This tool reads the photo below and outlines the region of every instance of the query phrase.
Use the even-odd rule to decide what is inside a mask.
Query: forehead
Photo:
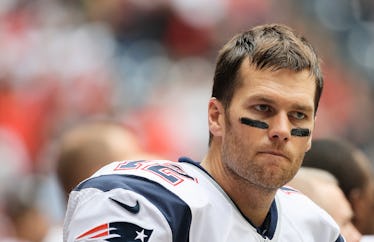
[[[244,60],[239,70],[238,77],[241,83],[235,92],[234,96],[246,97],[250,99],[263,99],[276,100],[278,99],[287,100],[302,106],[310,108],[314,110],[314,100],[316,89],[316,84],[315,79],[308,70],[296,72],[292,70],[285,69],[275,70],[259,70],[254,67]]]

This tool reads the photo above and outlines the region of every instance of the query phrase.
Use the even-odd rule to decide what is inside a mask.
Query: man
[[[16,177],[3,195],[2,200],[2,204],[6,218],[7,218],[10,226],[6,226],[8,234],[4,237],[3,235],[0,240],[3,242],[41,242],[48,233],[49,229],[52,227],[50,219],[46,213],[41,209],[40,202],[40,191],[43,180],[41,178],[34,175]]]
[[[312,141],[312,149],[306,153],[303,164],[306,167],[312,167],[322,169],[327,171],[334,175],[337,179],[341,188],[349,202],[354,213],[353,223],[362,234],[367,235],[374,235],[374,171],[372,163],[364,153],[347,140],[332,138],[320,138]]]
[[[64,241],[91,241],[95,239],[102,241],[181,242],[221,241],[319,241],[344,241],[337,225],[330,216],[303,195],[282,188],[298,171],[305,153],[310,147],[316,112],[323,84],[317,56],[308,42],[285,26],[276,24],[259,26],[237,35],[227,43],[219,53],[214,79],[212,96],[208,106],[208,119],[210,135],[208,154],[200,164],[184,157],[177,162],[157,160],[138,160],[115,162],[101,169],[73,190],[70,196],[64,227]]]
[[[127,129],[121,124],[111,120],[96,120],[94,119],[77,124],[63,131],[59,140],[59,150],[56,165],[56,171],[57,177],[65,193],[67,199],[70,192],[81,181],[92,175],[96,170],[109,163],[116,160],[144,158],[146,154],[143,151],[134,133]]]
[[[64,129],[60,135],[57,148],[58,152],[56,159],[56,173],[57,177],[65,196],[67,202],[68,196],[72,189],[79,184],[79,182],[84,180],[91,176],[96,170],[109,163],[115,160],[134,159],[149,157],[156,157],[155,155],[147,154],[142,148],[134,133],[129,129],[120,123],[110,119],[94,119],[90,120],[86,120]],[[62,240],[62,226],[58,225],[52,227],[43,242],[53,242]]]
[[[321,169],[305,167],[301,167],[294,178],[288,183],[288,185],[300,191],[311,199],[333,217],[339,226],[343,235],[347,242],[359,242],[361,239],[361,235],[352,223],[353,212],[350,205],[343,192],[339,187],[337,179],[330,173]]]

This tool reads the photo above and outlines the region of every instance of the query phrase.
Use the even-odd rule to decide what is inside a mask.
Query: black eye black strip
[[[269,125],[263,121],[255,120],[245,117],[241,117],[240,120],[241,123],[249,126],[262,129],[266,129],[269,128]],[[293,136],[302,137],[306,137],[310,136],[310,130],[306,128],[295,128],[291,130],[291,135]]]
[[[310,130],[305,128],[295,128],[291,130],[291,135],[293,136],[306,137],[310,135]]]
[[[261,121],[255,120],[250,119],[245,117],[241,117],[240,120],[241,123],[243,124],[262,129],[266,129],[270,126],[266,123]]]

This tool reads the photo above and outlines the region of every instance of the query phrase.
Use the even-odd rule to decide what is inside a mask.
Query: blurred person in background
[[[58,182],[62,189],[64,194],[64,200],[65,206],[68,199],[69,194],[76,185],[80,182],[90,177],[96,170],[114,160],[120,160],[135,159],[149,157],[155,158],[157,156],[146,153],[137,139],[134,133],[119,122],[107,119],[91,119],[87,120],[83,120],[70,126],[62,131],[57,143],[56,172]],[[62,229],[60,224],[51,229],[44,242],[62,241]]]
[[[43,242],[45,237],[46,237],[50,228],[50,221],[48,216],[44,211],[39,200],[40,198],[40,192],[42,181],[38,179],[38,177],[30,175],[21,177],[13,178],[12,185],[8,187],[4,197],[4,212],[10,223],[8,234],[5,238],[1,238],[0,241],[19,242]]]
[[[90,177],[97,170],[110,162],[123,160],[156,157],[156,155],[146,154],[135,134],[129,129],[120,123],[112,120],[100,119],[92,119],[94,120],[82,121],[63,131],[60,138],[58,146],[58,154],[56,166],[57,178],[63,189],[66,199],[73,188],[77,186],[82,181]]]
[[[159,241],[298,241],[344,241],[337,224],[328,214],[306,197],[299,194],[289,194],[283,186],[295,175],[301,164],[305,152],[310,148],[314,123],[323,84],[318,57],[310,43],[287,26],[275,24],[257,26],[236,35],[220,50],[217,61],[211,98],[208,105],[209,147],[205,158],[199,163],[185,157],[176,162],[164,160],[133,160],[114,162],[103,167],[92,176],[78,185],[70,194],[64,225],[64,241],[89,241],[93,240],[154,242]],[[298,213],[303,208],[306,213]]]
[[[352,225],[353,212],[349,203],[341,189],[338,185],[338,182],[334,176],[325,170],[315,168],[301,167],[293,179],[287,184],[296,189],[313,200],[318,205],[331,215],[338,224],[341,230],[341,232],[347,242],[359,242],[361,238],[361,234],[353,224]]]
[[[183,73],[164,79],[172,68],[161,60],[173,63],[177,60],[182,63],[186,56],[210,59],[217,45],[222,43],[232,33],[248,25],[270,20],[288,23],[304,32],[321,51],[324,61],[331,55],[330,65],[324,67],[326,83],[323,100],[319,105],[319,118],[313,136],[332,134],[347,136],[374,157],[373,95],[369,96],[373,89],[373,37],[371,23],[352,17],[358,13],[347,8],[361,3],[359,9],[367,14],[374,12],[370,1],[344,1],[340,4],[330,1],[285,0],[280,4],[276,1],[249,1],[245,0],[221,1],[202,0],[198,1],[163,0],[149,1],[117,0],[109,1],[33,0],[0,1],[0,46],[1,50],[0,65],[0,126],[10,127],[19,134],[31,158],[28,162],[32,171],[38,165],[42,148],[59,128],[70,122],[111,109],[113,99],[117,98],[117,111],[128,114],[133,110],[140,111],[153,110],[144,116],[144,123],[135,118],[150,148],[172,158],[188,151],[191,157],[203,155],[207,138],[204,134],[206,124],[191,128],[191,119],[199,119],[194,106],[203,107],[205,102],[198,102],[206,96],[199,93],[202,84],[194,84],[196,89],[191,91],[200,97],[183,100],[191,107],[190,114],[174,100],[180,96],[180,91],[165,90],[162,86],[180,86],[192,84],[189,79],[204,80],[199,77],[189,77]],[[152,106],[155,101],[149,99],[157,88],[156,99],[165,98],[165,103],[173,103],[178,111],[170,116],[169,110],[162,112]],[[118,71],[114,78],[102,73],[112,68]],[[186,140],[180,132],[180,127],[193,138]],[[154,70],[161,66],[158,71],[163,74],[158,80]],[[112,93],[110,80],[114,81],[116,93]],[[11,85],[1,86],[8,77]],[[183,66],[184,72],[197,73]],[[165,136],[174,134],[167,142]],[[113,49],[117,58],[112,60]],[[176,128],[170,132],[171,125]],[[370,85],[363,85],[366,80]]]
[[[30,158],[28,155],[27,149],[19,136],[10,129],[5,128],[0,126],[0,173],[0,241],[4,241],[7,238],[13,237],[14,240],[16,235],[14,230],[16,217],[22,217],[15,214],[14,210],[21,206],[25,201],[19,199],[26,197],[32,192],[27,190],[25,186],[20,186],[28,183],[20,184],[24,177],[30,177],[31,170],[30,163]],[[34,214],[40,214],[41,211],[35,208],[35,197],[31,197],[30,204],[26,209],[23,205],[24,211],[31,210],[35,210]],[[33,191],[37,188],[32,187]],[[0,108],[2,104],[0,100]],[[27,187],[31,190],[31,186]],[[7,196],[13,196],[11,198]]]
[[[305,167],[310,167],[322,169],[331,173],[338,181],[339,185],[350,203],[354,214],[352,222],[363,235],[374,235],[374,180],[373,165],[366,155],[363,152],[348,141],[341,138],[320,138],[312,141],[312,146],[311,150],[307,152],[304,158],[303,165]]]

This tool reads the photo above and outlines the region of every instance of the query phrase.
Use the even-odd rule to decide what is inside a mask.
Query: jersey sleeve
[[[281,211],[283,214],[283,225],[287,223],[287,230],[293,231],[291,233],[298,236],[298,241],[320,241],[343,242],[346,240],[341,236],[339,227],[331,216],[308,197],[300,192],[290,187],[282,187],[277,194],[281,204]]]
[[[107,241],[114,242],[118,241],[165,242],[185,242],[189,241],[189,233],[191,221],[191,212],[187,204],[176,195],[159,184],[143,177],[128,175],[110,174],[112,175],[104,175],[92,178],[79,185],[70,195],[69,201],[64,223],[64,242],[83,241]]]

